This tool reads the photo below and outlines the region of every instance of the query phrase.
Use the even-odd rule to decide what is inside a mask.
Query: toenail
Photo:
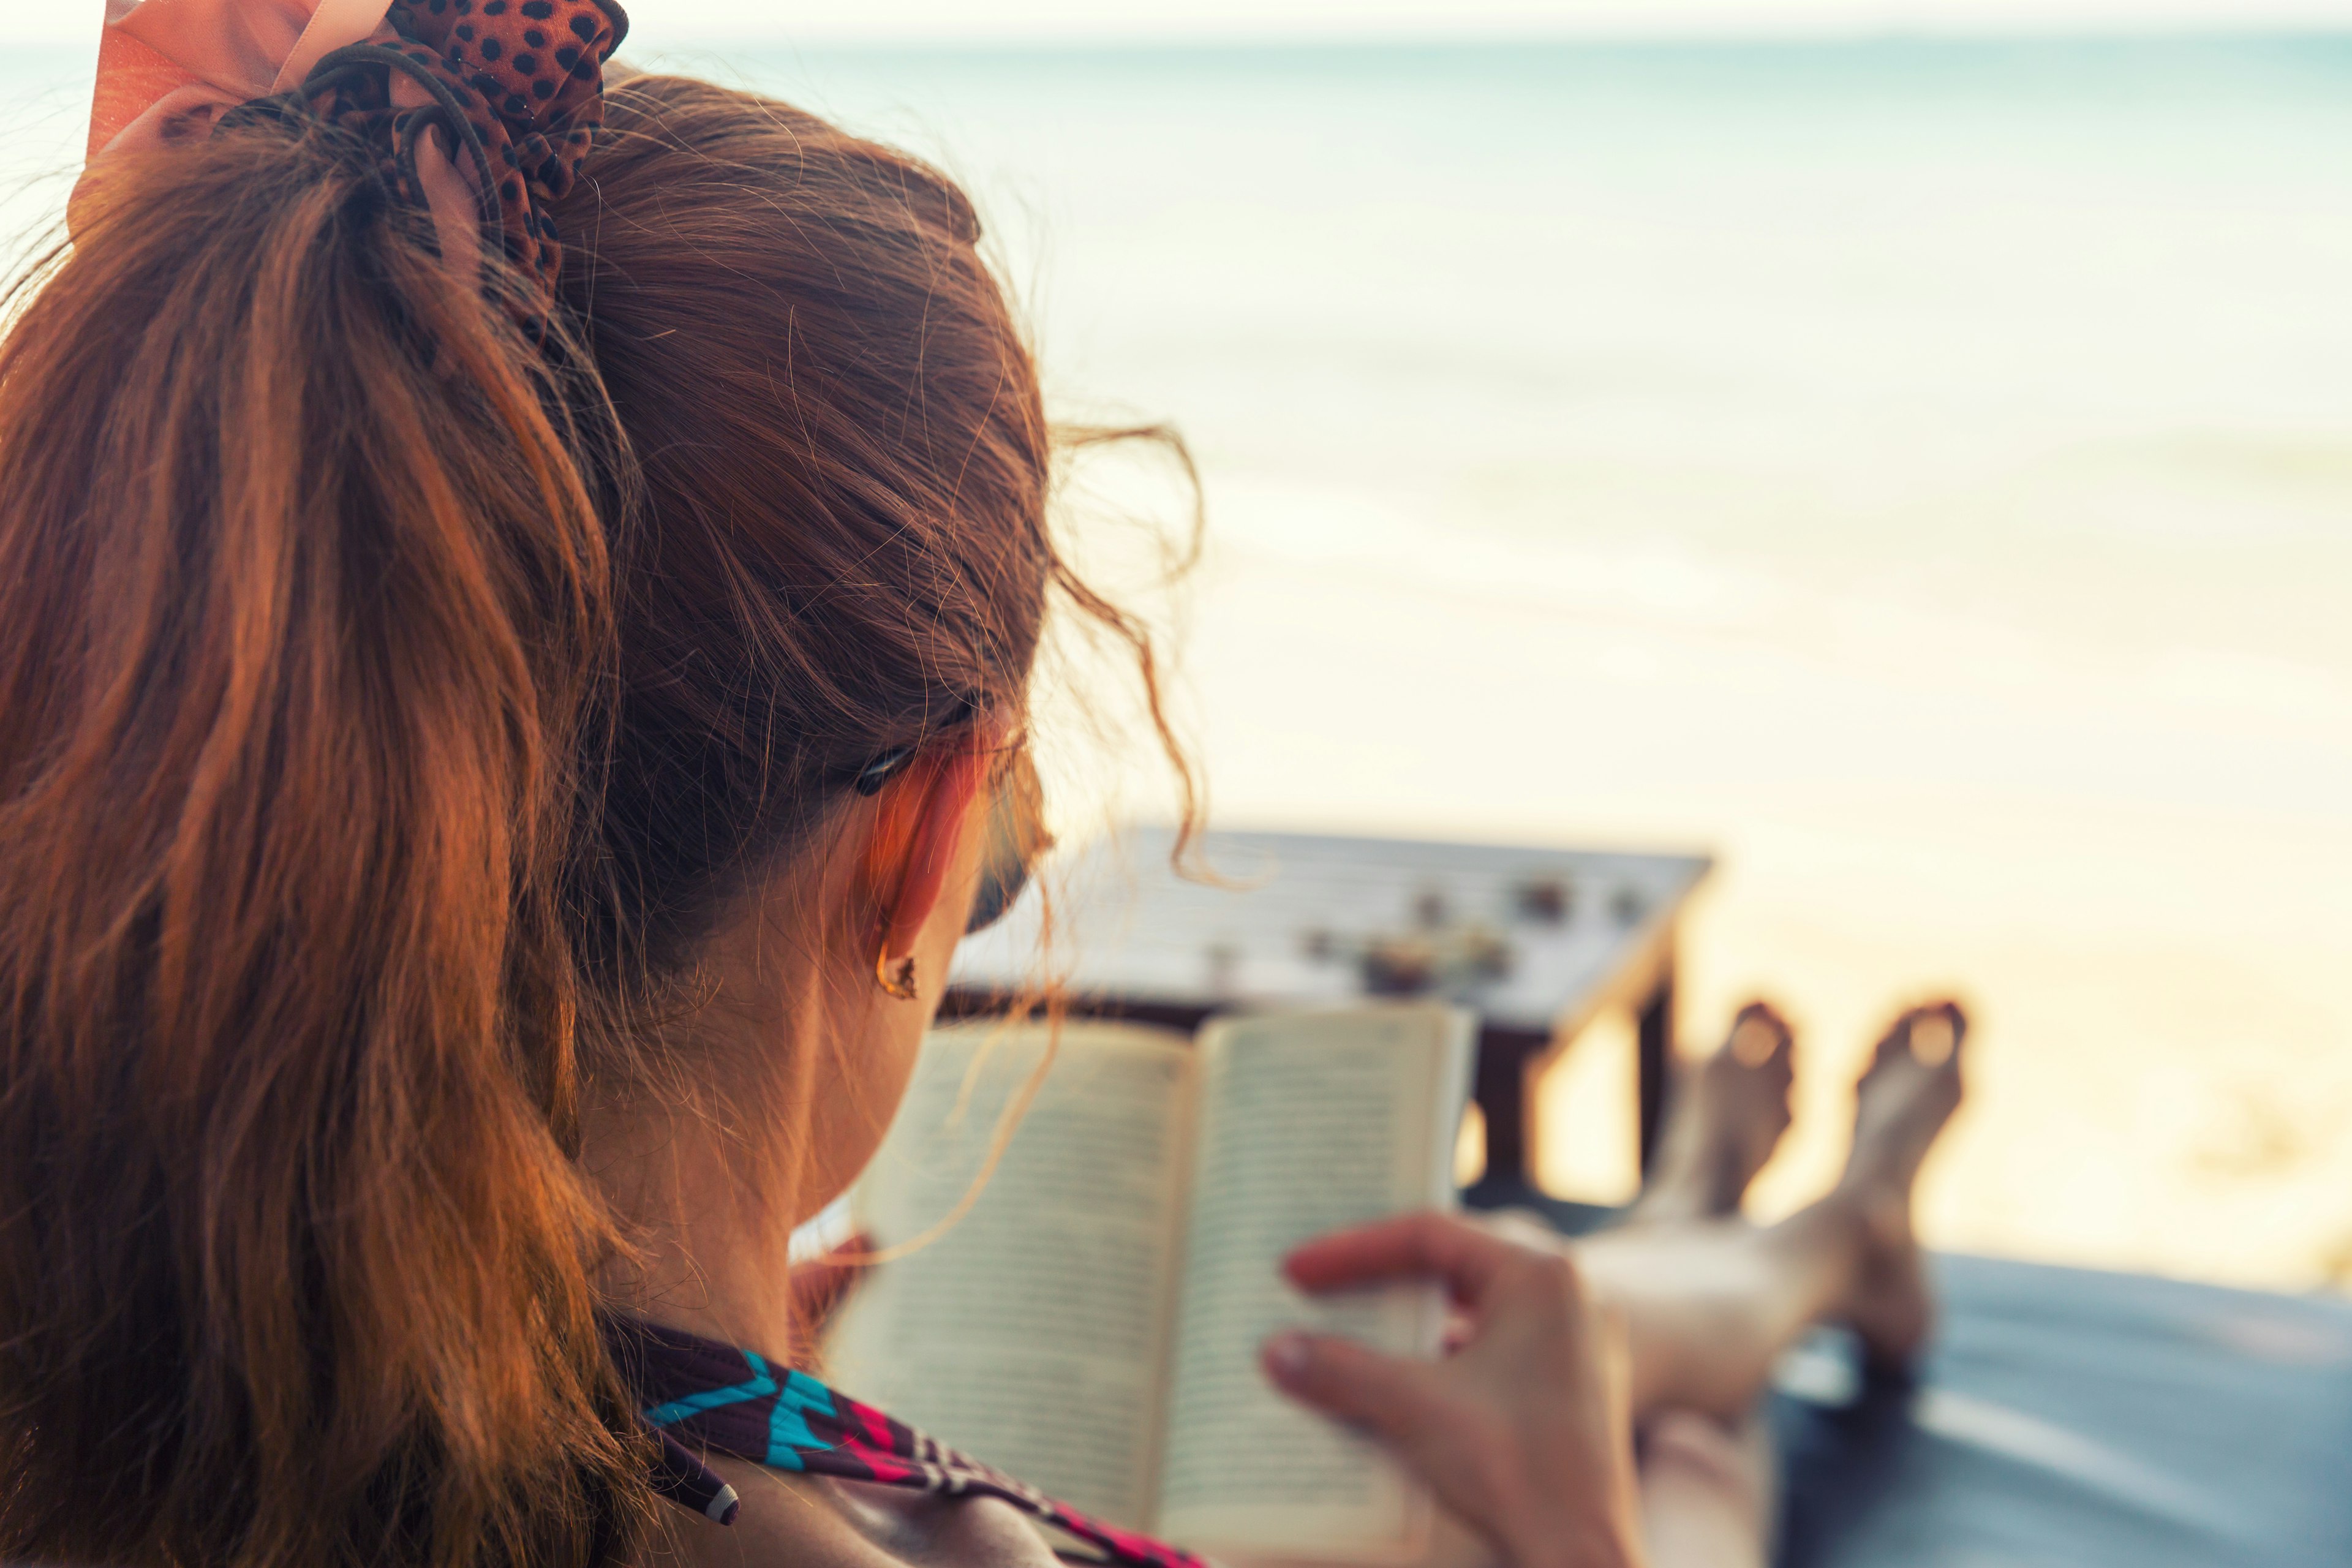
[[[1908,1046],[1912,1057],[1925,1067],[1938,1067],[1950,1058],[1957,1044],[1957,1034],[1948,1014],[1938,1011],[1914,1018],[1908,1029]]]

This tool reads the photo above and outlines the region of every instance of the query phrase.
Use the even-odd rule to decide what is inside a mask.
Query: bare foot
[[[1723,1047],[1704,1061],[1687,1068],[1679,1077],[1655,1164],[1630,1217],[1639,1223],[1686,1222],[1737,1215],[1745,1193],[1790,1122],[1793,1037],[1789,1026],[1769,1005],[1757,1001],[1741,1009]]]
[[[1903,1365],[1918,1351],[1933,1325],[1933,1308],[1912,1226],[1912,1188],[1925,1157],[1962,1099],[1961,1048],[1967,1031],[1967,1017],[1957,1004],[1947,1001],[1910,1010],[1898,1018],[1877,1046],[1873,1063],[1858,1084],[1853,1148],[1837,1191],[1855,1204],[1867,1237],[1856,1286],[1840,1316],[1859,1333],[1874,1364]]]

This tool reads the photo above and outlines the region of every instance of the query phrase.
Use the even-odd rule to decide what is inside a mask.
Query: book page
[[[1394,1006],[1235,1018],[1203,1034],[1192,1193],[1180,1289],[1167,1447],[1158,1521],[1161,1532],[1195,1549],[1232,1558],[1402,1558],[1419,1549],[1430,1510],[1426,1498],[1370,1441],[1293,1404],[1264,1380],[1257,1351],[1271,1332],[1291,1325],[1345,1334],[1393,1354],[1435,1354],[1444,1308],[1438,1288],[1403,1285],[1314,1302],[1291,1289],[1278,1273],[1280,1259],[1297,1243],[1356,1223],[1452,1203],[1451,1161],[1468,1079],[1471,1016],[1444,1006]]]
[[[836,1385],[941,1441],[1116,1525],[1145,1529],[1152,1508],[1162,1415],[1161,1381],[1180,1213],[1194,1051],[1187,1037],[1141,1028],[1071,1023],[1064,1028],[1059,1056],[977,1204],[949,1233],[910,1256],[880,1265],[855,1291],[829,1339],[827,1373]],[[916,1237],[954,1210],[981,1166],[1003,1110],[1044,1057],[1045,1028],[973,1023],[933,1032],[888,1136],[852,1196],[857,1218],[880,1247]],[[970,1075],[971,1091],[960,1117],[954,1113]]]

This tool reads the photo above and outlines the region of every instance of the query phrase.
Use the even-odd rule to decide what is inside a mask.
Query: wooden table
[[[1485,1119],[1488,1164],[1475,1195],[1529,1191],[1538,1140],[1528,1089],[1533,1076],[1603,1010],[1622,1005],[1635,1011],[1640,1048],[1639,1127],[1645,1164],[1657,1139],[1673,1042],[1676,930],[1690,896],[1712,868],[1708,858],[1244,832],[1208,834],[1202,857],[1223,885],[1180,879],[1169,867],[1170,829],[1139,827],[1107,837],[1047,868],[1054,935],[1041,965],[1039,942],[1045,905],[1033,888],[1002,923],[962,944],[944,1010],[952,1016],[988,1010],[1049,973],[1063,975],[1073,1011],[1194,1028],[1210,1014],[1239,1006],[1343,1003],[1376,994],[1440,995],[1476,1009],[1482,1019],[1475,1095]]]

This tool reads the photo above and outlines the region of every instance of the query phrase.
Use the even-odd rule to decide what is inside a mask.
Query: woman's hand
[[[1275,1384],[1308,1406],[1373,1434],[1513,1568],[1628,1568],[1641,1562],[1625,1359],[1621,1328],[1594,1309],[1566,1254],[1512,1242],[1458,1219],[1427,1213],[1382,1222],[1307,1242],[1286,1260],[1288,1278],[1309,1293],[1421,1278],[1443,1279],[1466,1320],[1445,1360],[1431,1363],[1392,1357],[1334,1336],[1286,1332],[1269,1340],[1262,1355]]]

